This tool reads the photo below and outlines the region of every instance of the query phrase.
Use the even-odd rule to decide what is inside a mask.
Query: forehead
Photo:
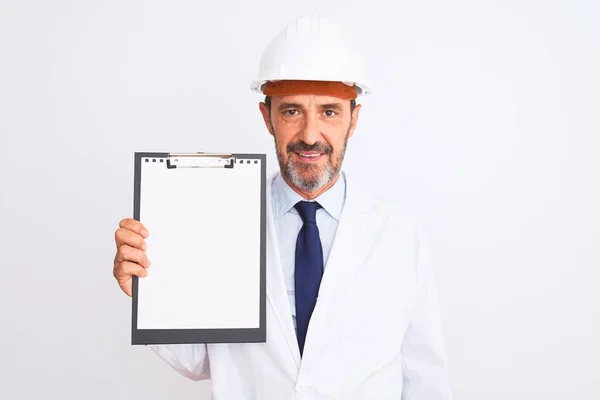
[[[342,105],[349,102],[346,100],[336,97],[323,95],[305,94],[300,94],[296,95],[272,96],[272,103],[276,105],[286,103],[300,104],[306,107],[323,105],[326,104],[338,104]]]

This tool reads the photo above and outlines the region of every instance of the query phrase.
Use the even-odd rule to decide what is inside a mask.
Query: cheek
[[[295,134],[294,128],[288,125],[290,124],[274,124],[273,129],[274,127],[274,135],[276,144],[278,149],[283,152],[286,152],[286,147],[292,140]]]
[[[333,147],[333,152],[334,154],[338,154],[342,152],[344,144],[346,134],[345,130],[343,134],[335,132],[337,133],[334,135],[330,135],[324,136],[326,143]]]
[[[334,152],[338,153],[342,150],[348,130],[350,121],[349,121],[344,120],[329,124],[322,124],[321,131],[326,142],[334,148]]]
[[[288,154],[287,153],[287,145],[289,144],[289,140],[281,135],[280,135],[278,131],[275,131],[274,140],[275,138],[275,144],[278,152],[284,155]]]

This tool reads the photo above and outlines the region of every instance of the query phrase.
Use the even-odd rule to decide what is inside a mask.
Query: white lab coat
[[[375,199],[351,179],[347,180],[346,200],[320,288],[318,301],[310,321],[303,358],[300,356],[285,285],[271,212],[270,189],[273,176],[267,181],[267,343],[227,344],[207,344],[150,346],[158,355],[184,376],[194,380],[211,378],[213,400],[361,399],[370,400],[396,399],[409,400],[450,400],[451,396],[446,373],[444,347],[435,287],[427,255],[414,220],[397,209]]]

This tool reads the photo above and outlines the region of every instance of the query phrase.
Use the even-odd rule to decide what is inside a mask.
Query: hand
[[[129,217],[120,221],[119,227],[115,233],[115,239],[117,251],[114,262],[113,274],[122,290],[129,296],[132,296],[132,277],[137,276],[142,278],[147,276],[147,270],[150,266],[150,262],[145,252],[147,247],[144,239],[147,238],[149,234],[145,227],[138,221]]]

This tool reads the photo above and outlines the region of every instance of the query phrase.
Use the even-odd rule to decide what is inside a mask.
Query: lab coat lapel
[[[300,356],[298,344],[295,331],[284,278],[273,218],[272,205],[272,184],[274,177],[278,174],[274,174],[267,180],[267,269],[267,299],[276,317],[276,321],[267,321],[268,324],[278,323],[281,331],[284,335],[292,357],[297,367],[300,365]]]
[[[338,225],[319,291],[318,301],[310,321],[302,362],[304,364],[314,357],[314,362],[318,362],[320,346],[327,346],[327,336],[336,334],[336,328],[334,315],[336,311],[335,306],[344,299],[347,286],[358,268],[363,264],[378,237],[377,232],[381,227],[383,221],[377,212],[376,201],[368,191],[356,182],[346,179],[346,201]]]

